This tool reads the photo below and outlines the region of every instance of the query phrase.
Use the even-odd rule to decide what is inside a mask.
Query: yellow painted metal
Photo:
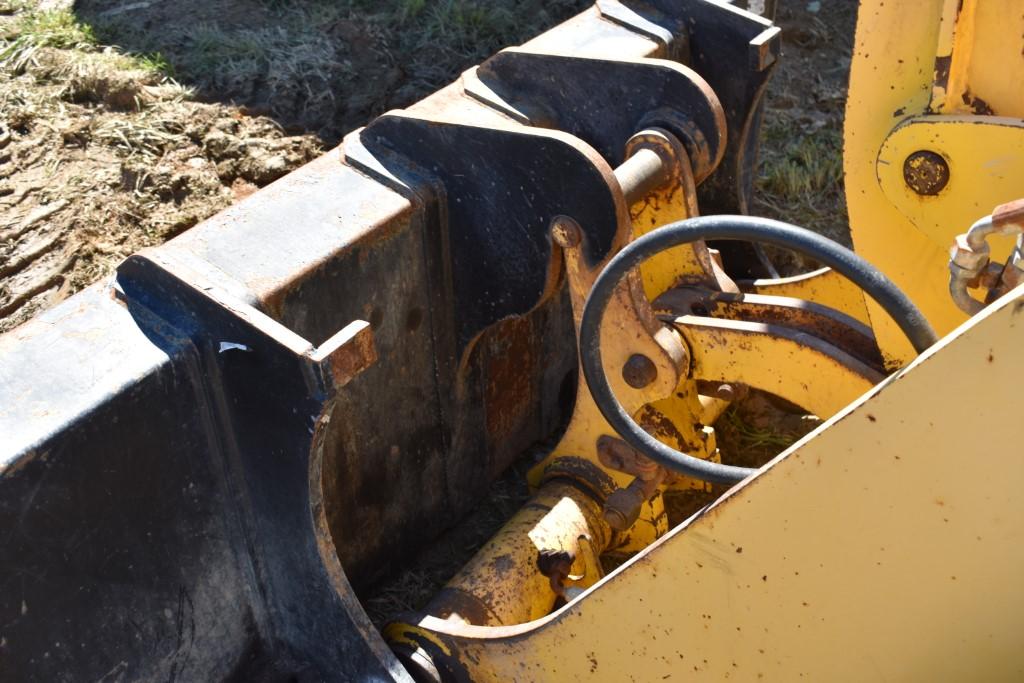
[[[895,281],[919,306],[940,334],[950,331],[966,317],[952,303],[946,291],[948,251],[952,238],[999,204],[1020,196],[1019,187],[1009,190],[1018,173],[1021,130],[1020,120],[1024,115],[1024,18],[1016,0],[920,0],[913,2],[861,0],[845,120],[844,169],[852,238],[856,251]],[[950,166],[949,184],[935,196],[910,196],[901,171],[907,154],[920,150],[937,151]],[[905,361],[915,354],[898,329],[875,303],[868,302],[870,322],[887,357]]]
[[[741,383],[777,395],[824,419],[830,417],[883,379],[879,373],[837,348],[809,335],[776,325],[690,316],[683,316],[675,320],[676,327],[691,349],[693,375],[702,379]]]
[[[840,311],[865,324],[870,324],[863,291],[830,268],[823,268],[797,276],[773,279],[760,279],[741,284],[743,291],[750,293],[797,298],[818,303]]]
[[[886,138],[878,155],[877,177],[887,199],[919,230],[934,243],[942,247],[941,265],[945,266],[948,259],[948,249],[957,234],[963,233],[978,219],[990,213],[994,207],[1024,193],[1024,120],[1000,117],[953,115],[915,117],[900,125]],[[950,175],[949,184],[936,196],[923,196],[914,192],[903,180],[903,162],[911,153],[924,149],[936,152],[946,160]],[[990,242],[992,258],[1002,261],[1008,256],[1013,245],[1013,237],[993,236]]]
[[[1024,626],[1024,593],[1017,584],[1024,573],[1024,517],[1020,495],[1024,479],[1017,397],[1024,370],[1024,290],[1022,286],[958,329],[895,376],[841,412],[696,518],[677,528],[568,606],[541,620],[514,627],[459,627],[429,618],[417,625],[392,626],[390,639],[430,650],[440,667],[473,681],[664,680],[845,680],[1014,681],[1024,679],[1024,652],[1019,645]],[[967,446],[983,444],[983,459]]]
[[[575,558],[567,584],[581,589],[593,585],[604,575],[598,557],[610,545],[611,531],[602,518],[600,504],[591,496],[567,482],[555,480],[545,483],[536,493],[441,591],[424,609],[426,614],[459,623],[494,626],[523,623],[550,614],[556,597],[548,578],[538,571],[538,554],[543,551],[560,551],[569,553]]]
[[[656,228],[670,223],[699,215],[696,198],[696,187],[689,159],[684,147],[675,139],[664,137],[660,139],[648,135],[643,142],[665,148],[662,158],[673,159],[672,169],[667,182],[630,206],[632,233],[634,239]],[[669,289],[684,283],[707,282],[712,271],[711,258],[703,241],[696,243],[673,248],[651,258],[640,267],[641,279],[647,299],[652,300]]]
[[[721,462],[715,431],[712,425],[725,409],[721,402],[709,403],[706,398],[699,395],[695,381],[688,379],[681,382],[671,396],[644,406],[633,418],[651,435],[679,450],[713,462]],[[667,487],[677,490],[688,489],[710,491],[710,484],[682,475],[673,475],[666,480]]]
[[[671,357],[666,348],[685,353],[685,349],[675,335],[655,320],[646,304],[639,279],[631,276],[623,285],[609,307],[602,333],[602,346],[611,382],[626,409],[636,413],[647,404],[672,396],[683,377],[680,367],[687,363],[683,356]],[[595,405],[581,371],[578,380],[576,404],[570,422],[558,444],[528,475],[531,486],[538,486],[546,479],[549,468],[561,458],[568,457],[584,458],[606,472],[620,488],[627,486],[633,479],[632,475],[601,467],[596,450],[597,439],[603,435],[616,435]],[[578,330],[586,297],[603,265],[593,268],[587,265],[586,258],[579,245],[563,246],[563,254],[573,310],[575,326]],[[617,550],[628,551],[645,547],[667,530],[663,501],[659,493],[645,503],[638,524],[628,532],[619,536]],[[657,378],[645,388],[629,387],[620,371],[633,354],[642,354],[655,363]]]
[[[640,278],[631,278],[610,307],[602,331],[602,348],[612,385],[622,402],[653,435],[674,447],[706,459],[719,460],[712,428],[703,426],[704,409],[699,400],[695,383],[678,370],[660,364],[657,381],[639,390],[625,384],[620,372],[630,356],[640,353],[656,359],[649,349],[664,355],[651,337],[659,325],[651,316],[648,300],[683,282],[714,282],[716,270],[704,243],[675,248],[650,260],[640,268]],[[632,140],[632,146],[649,145],[674,162],[667,182],[630,206],[629,235],[634,238],[659,226],[697,214],[695,183],[685,149],[672,138],[650,135]],[[569,426],[556,447],[528,475],[532,486],[541,484],[550,465],[562,457],[582,457],[604,470],[621,488],[629,484],[633,476],[601,466],[596,451],[597,440],[601,435],[615,436],[593,401],[581,371],[578,382],[577,401]],[[667,530],[663,501],[659,493],[646,503],[636,526],[617,538],[617,550],[628,552],[645,547]],[[564,248],[565,266],[577,330],[588,293],[603,264],[591,270],[577,247]],[[709,485],[689,478],[674,477],[673,487],[705,490]]]
[[[943,114],[963,114],[997,112],[1003,116],[1024,117],[1024,102],[1019,79],[1024,63],[1024,15],[1018,3],[1010,1],[944,0],[936,53],[936,70],[940,72],[932,89],[931,111]],[[949,74],[942,78],[942,70]]]

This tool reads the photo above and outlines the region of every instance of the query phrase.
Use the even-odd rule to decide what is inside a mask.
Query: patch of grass
[[[20,14],[17,25],[18,37],[38,47],[51,47],[65,49],[90,49],[98,43],[91,26],[80,23],[70,10],[49,10],[47,11],[27,11]]]
[[[31,0],[20,0],[9,4],[14,15],[13,26],[9,33],[12,37],[0,42],[0,68],[16,75],[39,65],[41,50],[48,49],[64,51],[66,57],[59,60],[65,73],[74,71],[74,62],[89,60],[94,52],[103,55],[105,68],[124,70],[138,70],[170,78],[175,72],[165,57],[159,52],[146,53],[137,55],[123,52],[115,46],[102,47],[93,26],[78,20],[71,10],[37,10]]]
[[[766,192],[778,196],[808,200],[833,191],[842,181],[842,140],[837,131],[824,129],[816,133],[797,137],[784,146],[779,154],[770,157],[763,170],[761,186]]]
[[[228,72],[245,68],[245,62],[262,62],[266,60],[269,48],[273,45],[274,33],[281,34],[282,30],[278,28],[247,30],[224,30],[216,24],[200,24],[187,34],[191,46],[187,63],[191,70],[209,79],[218,70]]]
[[[728,410],[722,417],[728,427],[738,439],[742,447],[746,449],[770,449],[781,451],[793,444],[798,439],[792,434],[777,430],[772,427],[757,427],[744,420],[737,410]]]
[[[837,129],[825,127],[809,131],[785,115],[767,116],[762,133],[759,176],[757,180],[756,200],[763,213],[804,226],[846,243],[848,239],[845,228],[848,222],[843,185],[842,150],[842,133]]]
[[[498,6],[461,0],[447,0],[431,4],[427,24],[428,34],[441,38],[454,45],[461,46],[480,43],[505,42],[513,33],[518,23],[515,14],[507,7]]]
[[[86,7],[101,42],[120,45],[138,54],[159,49],[162,72],[195,87],[198,98],[244,104],[248,110],[273,116],[287,128],[314,131],[328,144],[335,144],[342,135],[388,109],[406,106],[453,80],[460,72],[505,46],[520,43],[588,5],[588,0],[524,0],[516,3],[487,0],[252,0],[230,11],[216,12],[204,7],[187,20],[162,21],[158,30],[146,23],[144,11],[111,15]]]
[[[32,4],[34,0],[0,0],[0,15],[11,15],[29,8]]]
[[[404,62],[414,63],[441,51],[450,56],[440,63],[449,65],[458,56],[475,62],[485,58],[497,50],[534,36],[555,16],[582,8],[581,3],[565,0],[543,3],[529,0],[513,7],[506,3],[485,2],[480,0],[441,0],[437,2],[425,2],[421,0],[399,0],[391,3],[383,3],[378,7],[375,19],[378,23],[397,22],[398,30],[394,38],[394,43]]]
[[[172,65],[161,52],[157,52],[141,54],[134,57],[139,67],[145,70],[161,74],[169,78],[174,78],[175,71]]]
[[[156,111],[145,115],[131,118],[123,117],[104,119],[94,126],[92,132],[93,139],[117,149],[129,157],[138,156],[149,158],[160,157],[166,150],[188,143],[180,120],[171,113]]]
[[[426,8],[426,0],[400,0],[396,9],[396,13],[401,20],[404,21],[417,16]]]
[[[0,42],[0,68],[16,73],[21,73],[34,62],[37,51],[43,48],[90,50],[96,46],[97,41],[91,27],[77,21],[73,14],[66,10],[35,11],[30,9],[24,9],[17,14],[12,33],[13,38]]]

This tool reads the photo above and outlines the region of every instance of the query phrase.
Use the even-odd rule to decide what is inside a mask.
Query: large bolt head
[[[640,354],[632,354],[622,368],[622,375],[625,382],[631,387],[638,389],[644,388],[652,383],[656,380],[658,372],[654,362],[644,355]]]
[[[938,195],[948,183],[950,178],[950,169],[944,157],[936,152],[925,150],[919,150],[909,155],[904,162],[903,171],[905,182],[915,193],[926,196]]]

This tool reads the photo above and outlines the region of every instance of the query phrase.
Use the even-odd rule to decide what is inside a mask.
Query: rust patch
[[[355,321],[338,332],[326,341],[311,354],[312,360],[325,367],[330,373],[335,390],[344,386],[365,369],[376,363],[378,357],[370,325],[363,321]]]
[[[485,403],[485,423],[488,437],[492,442],[501,442],[517,432],[524,417],[528,415],[533,398],[530,368],[534,366],[533,348],[534,330],[530,317],[520,317],[500,322],[482,347],[484,355]]]
[[[946,55],[944,56],[937,56],[935,61],[934,78],[935,87],[945,91],[948,87],[952,57],[952,55]]]
[[[939,194],[948,184],[950,177],[950,170],[948,164],[942,155],[930,150],[919,150],[910,154],[906,159],[903,166],[903,173],[906,184],[917,194],[925,196],[934,196]]]
[[[660,440],[674,442],[680,448],[688,450],[694,450],[692,445],[687,442],[683,435],[672,421],[658,410],[649,405],[645,405],[638,416],[638,423],[650,434]]]
[[[1002,231],[1006,231],[1013,228],[1024,230],[1024,199],[1019,199],[997,206],[992,215],[994,225]]]
[[[969,88],[963,93],[962,98],[964,104],[968,106],[974,114],[981,115],[995,115],[994,111],[986,101],[979,97],[973,96]]]

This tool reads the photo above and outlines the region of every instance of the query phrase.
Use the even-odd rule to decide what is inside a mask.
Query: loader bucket
[[[611,177],[631,135],[644,128],[668,129],[685,142],[709,209],[742,210],[750,190],[761,95],[777,53],[777,29],[759,16],[707,0],[643,3],[604,1],[521,47],[505,50],[415,106],[383,115],[320,158],[160,247],[133,255],[108,277],[0,339],[0,575],[3,579],[0,666],[8,680],[404,679],[407,675],[364,613],[353,587],[364,587],[409,560],[475,505],[486,488],[525,448],[558,434],[572,410],[578,362],[566,279],[552,270],[551,219],[569,214],[586,227],[586,259],[597,264],[622,242],[626,206]]]

